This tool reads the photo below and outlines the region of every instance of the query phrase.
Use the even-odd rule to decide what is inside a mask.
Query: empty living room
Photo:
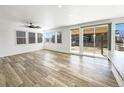
[[[0,5],[0,87],[124,87],[124,6],[120,5],[51,5]]]

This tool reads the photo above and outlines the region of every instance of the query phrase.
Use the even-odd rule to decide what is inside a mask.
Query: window
[[[31,32],[29,32],[29,44],[34,43],[35,43],[35,33]]]
[[[119,51],[124,51],[124,23],[118,23],[120,24],[116,24],[115,37],[115,49]]]
[[[16,31],[16,36],[17,44],[26,44],[26,32],[22,31]]]
[[[53,43],[55,43],[55,32],[53,32],[51,36],[52,36],[51,41]]]
[[[50,43],[52,43],[50,42],[55,43],[55,32],[46,32],[45,35],[45,41]]]
[[[62,33],[61,32],[57,32],[57,43],[62,43]]]
[[[45,42],[49,42],[49,38],[50,38],[49,32],[46,32],[45,35]]]
[[[38,43],[42,43],[42,36],[43,38],[42,33],[37,33],[37,39]]]

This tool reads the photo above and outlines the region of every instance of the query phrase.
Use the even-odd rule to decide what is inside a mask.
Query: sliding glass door
[[[71,53],[74,53],[79,54],[80,50],[79,41],[79,37],[80,33],[79,28],[75,28],[77,29],[71,29]]]
[[[104,25],[106,26],[99,26],[95,28],[95,52],[96,50],[95,55],[101,56],[99,55],[102,55],[107,56],[108,52],[108,25]]]
[[[108,33],[107,35],[108,31],[108,25],[103,25],[99,26],[87,27],[83,28],[83,54],[86,55],[94,56],[103,57],[103,55],[107,55],[108,53]]]
[[[92,55],[93,57],[94,53],[94,44],[95,46],[94,39],[94,35],[95,37],[94,32],[94,28],[92,27],[88,27],[90,28],[84,28],[83,31],[83,54],[86,55]]]
[[[108,48],[111,49],[109,48],[110,46],[109,47],[110,39],[109,41],[110,37],[111,36],[107,35],[111,33],[108,33],[110,29],[108,29],[112,26],[108,24],[106,25],[102,25],[87,27],[83,27],[81,32],[79,28],[72,29],[70,30],[71,32],[70,37],[71,35],[71,46],[70,51],[71,53],[80,54],[92,56],[99,57],[103,57],[108,55]]]

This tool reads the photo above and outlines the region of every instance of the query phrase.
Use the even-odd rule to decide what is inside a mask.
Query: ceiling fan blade
[[[37,30],[38,29],[42,28],[40,26],[36,26]]]
[[[37,25],[35,25],[31,22],[24,22],[28,24],[27,25],[23,25],[23,27],[36,29],[40,29],[41,27]]]

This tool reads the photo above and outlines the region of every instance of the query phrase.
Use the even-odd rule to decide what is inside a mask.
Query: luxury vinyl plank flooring
[[[0,58],[0,87],[46,87],[92,87],[114,87],[118,86],[118,85],[111,71],[111,63],[106,59],[95,58],[83,56],[78,56],[74,55],[66,54],[55,52],[45,50],[41,50],[39,51],[31,52],[17,55]]]

